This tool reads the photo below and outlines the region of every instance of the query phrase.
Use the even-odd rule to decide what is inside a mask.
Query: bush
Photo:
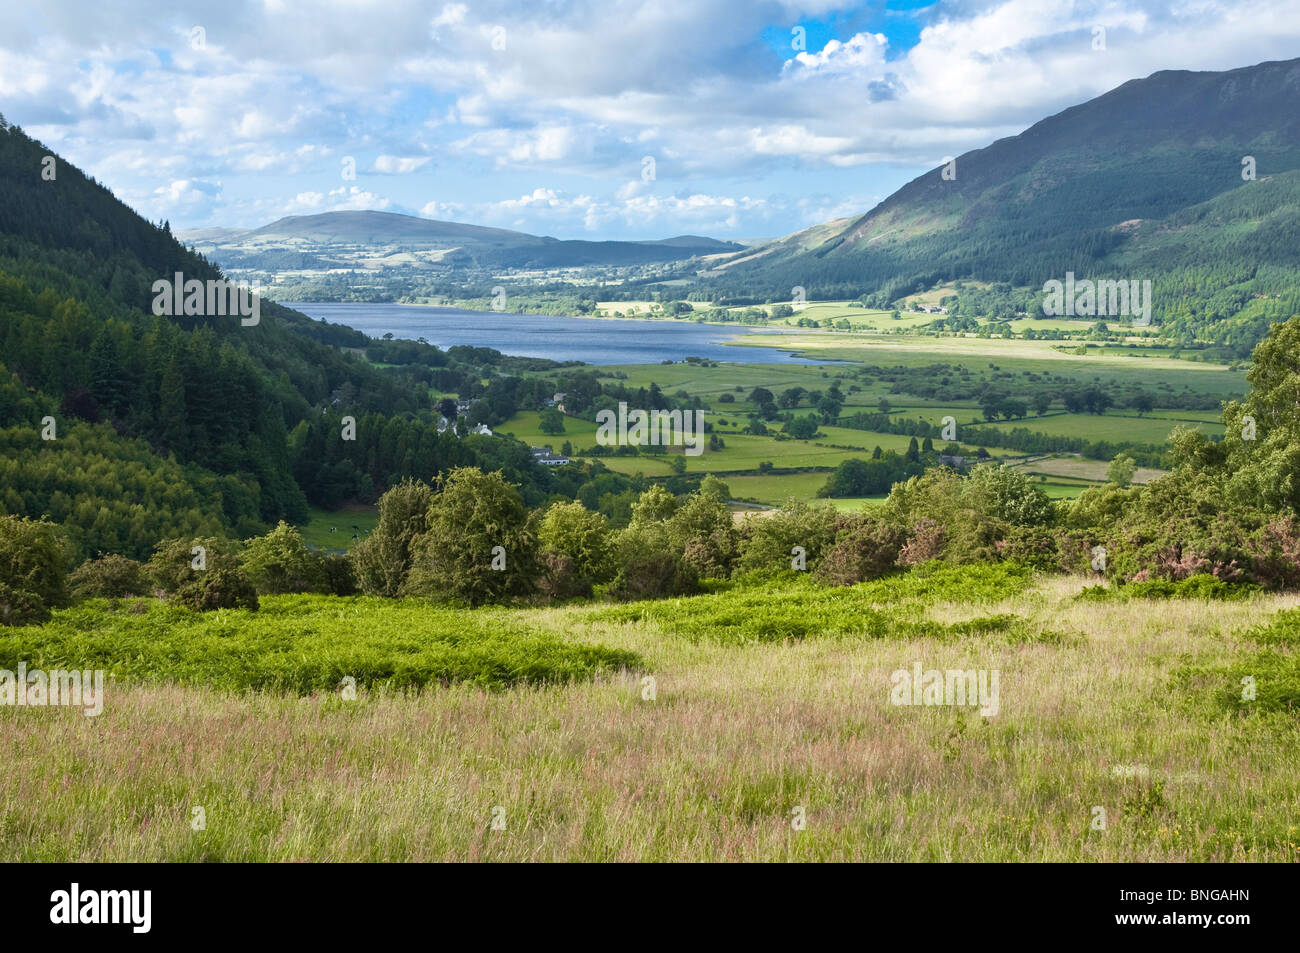
[[[57,528],[52,523],[8,516],[0,516],[0,624],[12,626],[43,622],[49,618],[51,609],[67,605],[68,599],[65,576],[66,554],[64,542]]]
[[[969,479],[962,487],[963,503],[979,514],[1015,526],[1046,526],[1054,520],[1054,509],[1052,502],[1031,480],[1029,476],[1020,470],[993,463],[984,463],[972,469]]]
[[[536,528],[514,484],[508,483],[500,472],[486,474],[476,468],[463,466],[438,479],[427,516],[428,530],[413,543],[411,569],[401,592],[406,594],[458,599],[474,605],[535,592],[538,575]]]
[[[1003,540],[998,540],[995,544],[1001,558],[1019,563],[1039,570],[1048,571],[1056,569],[1058,565],[1058,556],[1056,540],[1052,534],[1043,527],[1031,526],[1012,526]]]
[[[1300,523],[1293,516],[1272,519],[1256,532],[1251,542],[1252,555],[1252,573],[1256,582],[1268,588],[1294,588],[1300,585]]]
[[[428,510],[433,497],[433,489],[427,484],[419,481],[405,480],[384,493],[378,502],[379,520],[374,530],[350,550],[349,557],[358,588],[367,594],[397,597],[410,571],[414,541],[426,532],[428,524]]]
[[[740,525],[738,545],[740,554],[735,569],[743,572],[792,570],[793,550],[796,545],[804,549],[805,569],[815,571],[827,551],[834,545],[838,515],[831,506],[812,506],[791,498],[776,511],[748,516]]]
[[[352,563],[346,555],[335,553],[326,553],[319,556],[319,567],[322,592],[339,596],[349,596],[358,593],[358,587]]]
[[[641,494],[632,509],[631,525],[642,525],[666,521],[676,510],[678,506],[677,498],[660,484],[653,484]]]
[[[698,575],[694,568],[675,554],[662,549],[655,551],[638,551],[629,556],[623,564],[609,589],[609,594],[615,598],[629,601],[691,595],[699,591]]]
[[[835,586],[851,585],[881,577],[892,570],[896,565],[904,539],[903,533],[895,526],[871,516],[860,515],[843,519],[835,543],[822,562],[816,574],[819,580]]]
[[[567,556],[551,552],[542,552],[539,557],[542,573],[538,581],[538,589],[546,599],[552,601],[560,601],[591,596],[593,589],[591,577],[581,572],[573,559]]]
[[[273,531],[263,536],[246,541],[241,560],[241,569],[260,593],[271,594],[300,593],[325,590],[324,581],[320,558],[309,548],[296,529],[281,520]]]
[[[546,564],[548,576],[563,563],[565,572],[586,580],[585,586],[589,593],[592,584],[607,579],[611,568],[611,542],[608,522],[603,514],[589,510],[579,502],[552,504],[543,517],[538,528],[538,542],[543,553],[552,557]]]
[[[909,531],[907,541],[900,550],[898,561],[902,566],[915,566],[937,559],[942,555],[945,536],[944,527],[930,517],[923,517],[914,524]]]
[[[714,478],[714,485],[702,486],[700,492],[690,495],[665,523],[669,545],[700,576],[708,578],[726,578],[737,555],[738,536],[734,521]]]
[[[1020,474],[997,466],[977,467],[970,478],[964,478],[950,469],[939,468],[894,485],[882,511],[882,517],[894,525],[914,531],[919,526],[925,528],[906,555],[912,564],[935,557],[935,547],[941,547],[940,559],[959,564],[996,561],[999,557],[998,543],[1006,539],[1016,525],[1039,525],[1046,522],[1054,513],[1051,503]],[[935,528],[942,527],[941,535]]]
[[[183,587],[199,578],[203,573],[217,569],[237,569],[240,545],[237,541],[214,537],[171,538],[160,541],[145,568],[146,575],[162,593],[175,594]]]
[[[243,573],[234,568],[224,567],[196,573],[196,578],[180,587],[175,596],[176,602],[199,611],[243,608],[255,611],[260,607],[256,589]]]
[[[54,668],[73,658],[81,668],[112,670],[119,684],[159,682],[202,686],[219,691],[287,692],[301,695],[335,693],[344,677],[354,677],[357,688],[399,691],[462,683],[489,690],[520,684],[538,685],[561,684],[623,669],[643,670],[646,664],[635,654],[541,630],[504,613],[488,610],[474,613],[378,598],[351,599],[344,613],[338,600],[320,595],[267,596],[258,612],[229,614],[218,626],[209,618],[176,606],[152,604],[144,613],[106,611],[103,607],[76,608],[58,613],[49,625],[16,630],[12,637],[0,639],[0,666],[12,671],[22,659],[31,667]]]
[[[81,598],[118,598],[146,594],[150,586],[142,563],[121,555],[110,554],[99,558],[85,560],[67,579],[74,594]]]

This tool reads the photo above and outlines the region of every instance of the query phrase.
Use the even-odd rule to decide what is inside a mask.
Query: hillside
[[[1156,319],[1178,330],[1201,333],[1220,321],[1250,320],[1240,309],[1194,318],[1177,310],[1185,288],[1247,301],[1258,295],[1293,292],[1300,284],[1300,267],[1293,238],[1300,209],[1291,173],[1300,167],[1300,59],[1222,72],[1162,71],[1042,120],[1020,134],[957,157],[949,179],[939,167],[918,177],[861,216],[809,229],[734,257],[702,278],[732,298],[765,294],[788,296],[793,285],[805,286],[811,298],[872,296],[882,305],[940,282],[966,278],[1032,288],[1066,273],[1152,278],[1156,285]],[[1171,248],[1171,234],[1196,246],[1180,256]],[[1243,180],[1244,156],[1254,157],[1257,178]],[[1204,227],[1231,221],[1232,228]]]
[[[66,526],[76,556],[111,550],[139,557],[167,535],[248,535],[276,522],[304,518],[308,505],[331,506],[350,499],[369,499],[406,475],[430,476],[450,466],[480,463],[492,469],[501,467],[535,499],[553,490],[558,479],[535,463],[522,443],[437,434],[430,388],[484,399],[481,420],[512,415],[518,378],[506,376],[511,360],[485,348],[448,354],[425,344],[374,342],[353,329],[319,322],[263,299],[259,324],[244,327],[237,315],[154,316],[152,282],[178,273],[204,281],[222,279],[221,269],[177,241],[166,224],[148,223],[80,170],[56,157],[52,181],[40,175],[48,149],[0,119],[0,501],[9,514],[49,518]],[[340,439],[342,416],[356,418],[356,440]],[[44,418],[55,420],[48,437]]]

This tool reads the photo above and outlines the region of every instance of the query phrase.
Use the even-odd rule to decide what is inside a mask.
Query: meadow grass
[[[354,535],[359,539],[374,529],[378,522],[378,508],[372,505],[354,504],[338,510],[327,510],[317,507],[309,507],[309,520],[297,527],[303,538],[309,545],[326,550],[347,550],[355,542]]]
[[[1253,594],[1241,600],[1079,600],[1087,578],[928,571],[823,594],[790,580],[734,584],[702,597],[661,604],[475,610],[461,615],[467,630],[527,629],[568,644],[603,644],[638,656],[645,670],[605,670],[577,680],[491,689],[460,681],[412,691],[362,688],[353,702],[330,692],[240,691],[152,676],[115,680],[96,719],[68,709],[0,708],[8,765],[0,780],[0,860],[518,860],[1293,861],[1300,859],[1300,721],[1284,704],[1227,708],[1222,699],[1262,651],[1294,663],[1297,596]],[[973,708],[892,706],[889,674],[919,663],[926,667],[999,670],[1000,712],[985,718]],[[753,602],[795,620],[805,605],[836,631],[746,642],[709,636],[710,619]],[[852,631],[857,612],[875,605],[943,629],[898,629],[886,639]],[[419,632],[419,618],[452,610],[399,602]],[[1020,639],[1009,623],[953,631],[958,623],[1002,617],[1018,620]],[[1281,698],[1270,669],[1257,669],[1261,698]],[[324,598],[322,605],[284,601],[319,617],[348,601]],[[156,634],[183,655],[184,643],[160,626]],[[191,827],[193,807],[205,808],[206,828]],[[1106,830],[1091,829],[1097,806],[1106,812]],[[806,829],[792,829],[795,808],[805,811]],[[368,616],[359,614],[353,632],[364,638]]]

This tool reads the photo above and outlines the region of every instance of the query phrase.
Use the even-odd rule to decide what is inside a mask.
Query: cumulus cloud
[[[796,172],[806,193],[841,197],[881,195],[944,158],[1020,131],[1037,119],[1161,68],[1222,69],[1293,56],[1300,48],[1300,3],[1283,0],[954,0],[911,11],[890,11],[866,0],[602,0],[486,0],[473,4],[390,0],[381,11],[355,0],[231,0],[217,12],[204,0],[133,0],[116,5],[9,4],[0,8],[0,99],[6,116],[121,192],[147,216],[194,215],[185,225],[256,225],[271,210],[376,207],[488,216],[536,227],[624,235],[630,228],[780,230],[802,226],[811,206],[785,196]],[[838,25],[837,38],[800,51],[788,46],[791,27],[813,21]],[[904,17],[920,28],[913,43],[893,46],[891,24]],[[657,188],[634,187],[645,155],[656,158]],[[342,156],[355,157],[359,183],[339,182]],[[215,193],[175,183],[222,183]],[[1094,49],[1097,29],[1105,30],[1105,49]]]
[[[387,210],[393,205],[389,199],[356,186],[342,186],[324,193],[313,191],[298,193],[284,208],[283,214],[311,214],[332,211],[355,210]]]

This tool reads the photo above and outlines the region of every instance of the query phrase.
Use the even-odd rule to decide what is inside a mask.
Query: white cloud
[[[806,192],[872,195],[880,184],[1021,129],[1048,114],[1162,68],[1223,69],[1300,53],[1300,5],[1291,0],[956,0],[906,14],[851,0],[602,0],[485,0],[477,4],[392,0],[381,7],[356,0],[232,0],[217,14],[205,0],[135,0],[118,5],[10,4],[0,7],[0,101],[6,116],[127,196],[146,215],[211,215],[203,224],[261,224],[230,219],[289,208],[377,207],[454,209],[557,229],[698,228],[802,223],[804,207],[779,199],[793,170],[808,179]],[[860,25],[819,49],[778,51],[760,38],[814,20]],[[888,19],[915,16],[925,25],[910,50],[890,49]],[[385,175],[382,197],[361,182],[339,186],[338,156],[356,156],[359,177]],[[640,159],[655,156],[659,188],[638,188]],[[193,49],[189,33],[196,23],[205,26],[205,46]],[[506,49],[492,49],[492,27],[506,26]],[[1106,50],[1091,49],[1095,26],[1106,27]],[[177,183],[222,183],[214,194]]]
[[[386,198],[355,186],[342,186],[324,193],[313,191],[299,193],[282,209],[281,214],[319,213],[331,211],[354,210],[387,210],[392,206],[392,202]]]
[[[423,167],[431,161],[431,157],[402,157],[387,155],[378,155],[371,166],[370,171],[380,174],[395,175],[413,172]]]

